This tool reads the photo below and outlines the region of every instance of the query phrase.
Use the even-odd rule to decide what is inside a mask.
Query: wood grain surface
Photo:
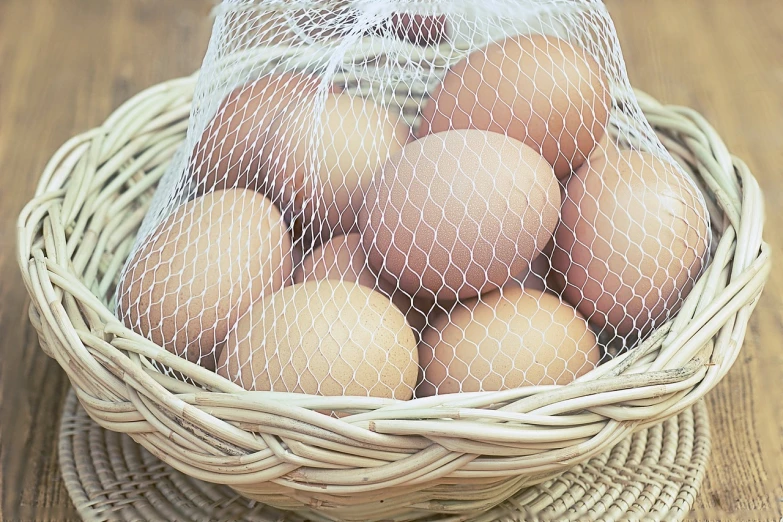
[[[0,491],[0,520],[74,520],[78,519],[62,484],[57,464],[57,425],[67,383],[62,370],[39,349],[36,334],[26,319],[27,299],[15,260],[15,216],[30,197],[48,157],[68,138],[101,123],[124,99],[158,82],[190,73],[199,66],[209,38],[211,0],[0,0],[0,383]],[[666,102],[691,106],[701,112],[717,128],[732,152],[745,159],[759,180],[768,200],[766,238],[772,245],[774,258],[783,258],[783,229],[780,218],[783,193],[783,3],[779,0],[607,0],[616,23],[632,83]],[[775,270],[752,320],[743,351],[730,373],[708,397],[713,430],[713,454],[705,483],[690,519],[722,521],[779,520],[783,511],[783,274]]]

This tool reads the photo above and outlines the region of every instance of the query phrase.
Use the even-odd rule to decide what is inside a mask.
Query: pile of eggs
[[[689,292],[707,257],[708,215],[697,190],[673,166],[647,152],[619,148],[606,135],[612,98],[600,66],[584,49],[550,35],[518,35],[488,44],[452,66],[423,105],[414,130],[395,111],[334,86],[319,94],[320,79],[304,73],[273,73],[233,91],[223,102],[191,154],[188,174],[198,189],[196,197],[173,211],[141,245],[123,274],[118,291],[118,313],[128,327],[170,351],[230,379],[246,389],[406,399],[446,393],[501,390],[530,385],[566,384],[596,366],[602,356],[597,334],[608,332],[615,337],[643,336],[672,315]],[[407,20],[393,23],[401,36],[423,46],[443,40],[444,23]]]

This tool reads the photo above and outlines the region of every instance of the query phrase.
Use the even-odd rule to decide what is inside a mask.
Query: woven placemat
[[[477,518],[443,516],[426,519],[453,522],[470,520],[474,522],[556,520],[560,521],[585,520],[682,520],[691,508],[702,482],[710,451],[710,433],[706,409],[701,401],[695,406],[658,426],[638,432],[606,452],[550,481],[521,491],[498,507]],[[90,419],[71,390],[67,398],[61,423],[59,442],[59,457],[63,480],[79,514],[86,521],[127,520],[207,521],[234,520],[265,522],[299,522],[324,520],[317,515],[285,513],[241,497],[228,487],[206,483],[186,476],[158,460],[127,436],[104,430]]]

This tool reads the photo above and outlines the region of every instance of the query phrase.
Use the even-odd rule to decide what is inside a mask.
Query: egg
[[[343,94],[327,95],[322,112],[316,108],[317,115],[313,112],[315,100],[311,99],[304,103],[291,105],[285,117],[274,122],[270,130],[271,138],[263,154],[270,159],[272,184],[267,194],[285,209],[291,207],[296,215],[302,215],[304,229],[317,239],[324,240],[334,235],[344,235],[357,230],[357,214],[364,201],[364,194],[376,170],[406,143],[410,129],[399,115],[360,97]]]
[[[429,316],[437,307],[436,302],[426,298],[412,298],[410,307],[406,313],[406,318],[414,332],[418,341],[424,329],[428,326]],[[403,290],[397,290],[399,293]]]
[[[301,269],[302,264],[305,256],[301,243],[294,242],[292,246],[292,252],[293,268],[291,280],[291,284],[293,284],[294,280],[297,270]]]
[[[504,289],[513,286],[520,286],[529,289],[543,291],[548,289],[548,280],[551,269],[550,260],[554,247],[554,242],[552,238],[544,248],[542,252],[536,255],[536,256],[527,269],[516,275],[504,285]]]
[[[423,46],[439,44],[447,37],[447,23],[445,15],[427,15],[403,13],[396,13],[391,16],[386,24],[384,24],[383,29],[389,28],[398,38],[405,39],[414,44]]]
[[[262,152],[268,138],[268,131],[273,121],[290,106],[301,103],[316,93],[321,80],[317,77],[299,73],[281,73],[268,75],[233,91],[221,104],[216,114],[207,126],[195,147],[190,160],[190,171],[200,194],[216,189],[239,188],[263,189],[268,166]]]
[[[290,279],[292,269],[291,240],[283,225],[280,214],[271,202],[255,192],[244,190],[214,191],[180,206],[147,238],[131,260],[121,278],[118,289],[118,313],[127,327],[172,352],[214,370],[220,343],[226,340],[229,329],[254,300],[277,291]]]
[[[406,400],[412,397],[418,370],[418,356],[414,336],[403,315],[385,296],[361,285],[345,281],[321,280],[289,286],[255,303],[230,334],[218,366],[218,373],[249,390],[293,392],[329,396],[365,396]]]
[[[499,134],[475,130],[461,130],[434,134],[408,144],[379,170],[367,193],[366,205],[360,216],[364,245],[371,269],[415,298],[444,301],[469,298],[500,287],[512,276],[523,271],[551,238],[558,219],[560,192],[551,167],[534,151],[521,142]]]
[[[425,325],[426,318],[422,309],[427,309],[426,303],[414,303],[410,296],[390,282],[378,277],[369,267],[362,243],[361,234],[353,233],[346,236],[336,236],[316,248],[303,261],[300,267],[294,271],[293,281],[297,284],[308,281],[331,280],[338,280],[354,282],[377,291],[390,298],[395,305],[404,313],[410,325],[418,335]]]
[[[695,187],[674,167],[649,153],[623,149],[615,154],[598,155],[577,171],[567,184],[567,196],[562,207],[562,224],[557,230],[552,265],[564,280],[563,296],[595,325],[617,335],[642,334],[661,324],[676,311],[691,289],[704,264],[710,236],[708,212]]]
[[[565,385],[596,367],[600,358],[597,340],[585,320],[570,306],[561,302],[556,296],[536,290],[511,287],[489,293],[478,298],[459,303],[449,314],[438,315],[430,328],[426,329],[419,347],[419,360],[424,375],[416,390],[416,397],[422,397],[462,392],[497,391],[533,385]]]
[[[294,283],[301,283],[306,281],[333,280],[351,281],[372,289],[378,287],[378,278],[368,267],[361,243],[361,236],[357,232],[344,236],[336,236],[314,249],[312,253],[305,257],[301,266],[294,272]]]
[[[607,81],[598,64],[585,50],[555,37],[540,35],[510,37],[473,52],[449,70],[422,110],[422,120],[417,131],[419,137],[451,129],[478,129],[501,133],[525,142],[541,154],[553,167],[558,178],[564,178],[584,163],[586,157],[605,133],[611,103]]]
[[[587,158],[590,160],[594,160],[602,156],[608,156],[607,161],[615,162],[619,159],[618,156],[621,148],[611,136],[607,132],[596,145],[596,146]]]

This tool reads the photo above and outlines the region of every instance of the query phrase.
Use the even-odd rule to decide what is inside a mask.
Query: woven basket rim
[[[342,502],[352,516],[363,517],[356,495],[365,503],[383,502],[390,513],[427,492],[437,491],[441,509],[485,509],[513,493],[512,489],[544,481],[598,454],[630,434],[670,418],[696,403],[727,373],[739,353],[747,325],[770,270],[770,248],[762,239],[764,216],[762,192],[745,164],[729,153],[716,131],[695,110],[665,105],[638,91],[638,103],[664,144],[705,193],[717,238],[712,259],[678,314],[637,347],[565,386],[542,386],[399,401],[359,397],[321,397],[275,392],[246,392],[233,383],[168,352],[126,328],[107,307],[107,299],[150,199],[149,193],[184,136],[196,75],[152,86],[122,105],[101,126],[71,139],[56,152],[45,169],[33,200],[22,210],[18,222],[18,261],[31,298],[30,319],[39,334],[42,348],[64,368],[89,415],[107,429],[127,433],[162,460],[194,478],[230,485],[243,494],[286,509],[303,504],[332,506]],[[455,491],[466,482],[484,484],[485,498],[459,503],[437,486],[446,483]],[[198,381],[211,392],[162,375],[148,361],[155,360]],[[315,411],[327,409],[359,412],[339,420]]]
[[[466,522],[492,522],[498,520],[578,520],[588,516],[593,519],[603,516],[609,519],[683,520],[692,507],[703,481],[711,449],[710,425],[704,401],[699,401],[691,408],[665,422],[637,433],[595,458],[546,483],[525,489],[492,510]],[[155,458],[123,435],[108,431],[97,425],[80,406],[73,390],[69,390],[61,420],[59,436],[59,463],[66,488],[81,518],[86,521],[155,519],[176,520],[253,520],[257,522],[302,522],[319,514],[302,512],[287,515],[266,506],[240,499],[231,489],[188,478]],[[613,487],[607,487],[607,481],[618,479]]]

